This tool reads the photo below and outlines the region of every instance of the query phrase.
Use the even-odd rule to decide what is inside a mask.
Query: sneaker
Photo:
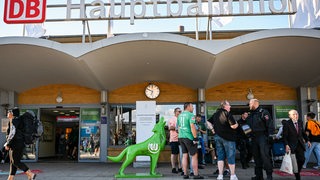
[[[316,169],[320,169],[320,166],[315,166],[312,168]]]
[[[223,175],[218,175],[217,180],[223,180]]]
[[[178,168],[178,172],[182,172],[182,168]]]
[[[230,178],[230,180],[238,180],[237,176],[235,175],[231,175]]]
[[[223,173],[224,176],[229,176],[230,174],[230,173],[229,169],[226,169]]]
[[[199,175],[194,176],[193,179],[204,179],[204,177],[198,174]]]
[[[301,167],[304,169],[308,168],[304,165]]]
[[[172,173],[176,173],[175,174],[179,172],[175,169],[177,168],[172,168]]]
[[[190,176],[194,176],[194,173],[192,172],[191,171]]]

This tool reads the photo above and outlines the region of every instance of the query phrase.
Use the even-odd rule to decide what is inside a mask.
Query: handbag
[[[244,123],[241,127],[242,130],[245,135],[247,135],[251,133],[252,131],[252,130],[249,125],[245,124]]]
[[[289,152],[285,154],[283,159],[282,162],[280,169],[280,171],[285,172],[289,174],[293,174],[293,169],[291,155],[290,150]]]

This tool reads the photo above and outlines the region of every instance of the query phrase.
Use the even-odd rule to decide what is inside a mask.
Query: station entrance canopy
[[[122,0],[117,1],[113,0],[95,0],[87,4],[85,0],[80,0],[80,3],[72,3],[75,1],[68,0],[66,4],[47,5],[47,11],[50,9],[63,8],[65,13],[64,15],[59,14],[59,18],[47,18],[45,22],[70,21],[106,20],[130,20],[130,24],[134,24],[134,19],[148,19],[171,18],[209,17],[234,16],[250,16],[273,15],[284,15],[293,14],[297,12],[296,0],[246,0],[170,0],[166,1],[154,0],[132,0],[129,2]],[[46,9],[41,6],[46,0],[30,0],[26,1],[18,0],[6,0],[5,11],[5,22],[10,23],[31,23],[27,18],[25,22],[20,20],[18,21],[6,21],[6,19],[10,19],[10,17],[22,18],[26,18],[25,14],[21,13],[23,8],[27,10],[23,11],[27,14],[35,16],[46,10]]]

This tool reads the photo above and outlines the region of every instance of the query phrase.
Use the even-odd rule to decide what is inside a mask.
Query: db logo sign
[[[46,0],[5,0],[4,18],[4,22],[8,23],[8,24],[29,23],[41,23],[45,21],[46,4]]]

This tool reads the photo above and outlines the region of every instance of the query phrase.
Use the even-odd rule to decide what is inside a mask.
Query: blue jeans
[[[224,139],[217,135],[214,136],[214,137],[216,144],[216,149],[217,153],[218,161],[224,161],[227,157],[228,163],[228,164],[232,164],[231,165],[235,164],[235,159],[236,145],[235,141],[229,141]]]
[[[311,142],[311,146],[309,149],[306,143],[305,159],[305,161],[303,166],[305,166],[306,168],[308,161],[309,163],[309,159],[312,152],[314,151],[315,155],[317,159],[317,166],[320,166],[320,143],[318,142]]]

